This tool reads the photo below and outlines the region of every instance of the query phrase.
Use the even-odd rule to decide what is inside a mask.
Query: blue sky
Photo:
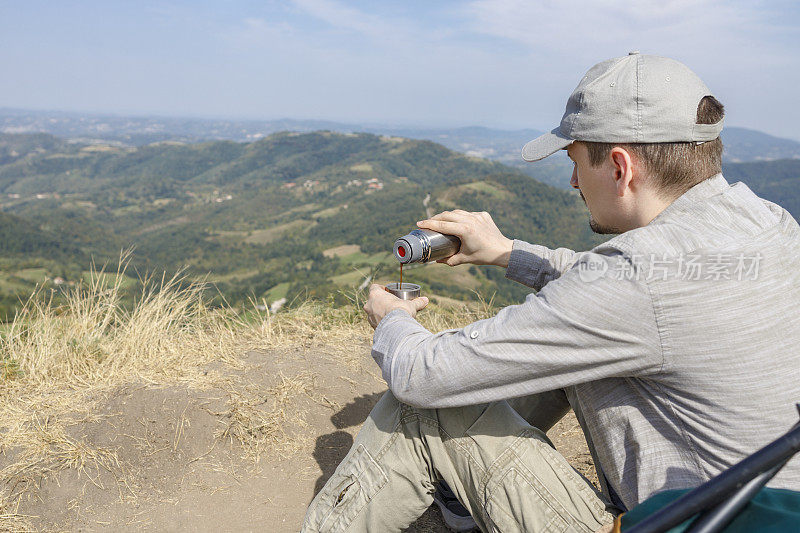
[[[306,0],[278,1],[74,1],[0,0],[0,107],[257,119],[300,118],[426,126],[484,125],[493,127],[550,129],[558,123],[568,95],[591,64],[634,50],[676,57],[697,72],[728,109],[728,123],[800,140],[800,3],[791,1],[631,0],[588,1],[476,0],[459,2]]]

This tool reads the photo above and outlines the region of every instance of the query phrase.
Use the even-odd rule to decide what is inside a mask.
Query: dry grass
[[[203,371],[203,366],[214,359],[236,365],[235,317],[208,309],[203,302],[201,284],[185,284],[179,277],[144,280],[144,288],[131,311],[122,306],[123,259],[115,277],[94,271],[87,285],[70,290],[63,305],[56,305],[42,290],[34,293],[0,339],[3,385],[0,395],[0,451],[7,457],[0,475],[4,483],[0,490],[0,527],[24,528],[25,524],[13,511],[15,502],[28,485],[51,473],[67,468],[75,468],[86,475],[105,470],[124,476],[112,450],[97,450],[68,436],[66,427],[89,416],[102,394],[126,383],[141,382],[153,384],[187,383],[192,386],[209,386],[216,376]]]
[[[271,458],[275,456],[287,458],[299,451],[305,443],[303,431],[307,426],[302,408],[298,408],[298,399],[305,397],[324,407],[336,407],[330,400],[316,393],[317,386],[315,376],[306,371],[289,376],[279,374],[277,384],[266,391],[248,389],[234,389],[230,390],[229,411],[223,414],[228,423],[217,434],[218,438],[241,444],[246,454],[258,464],[261,457],[269,453]]]
[[[217,435],[220,439],[237,443],[256,461],[267,452],[287,456],[297,449],[297,433],[286,428],[303,428],[303,413],[292,409],[300,396],[323,406],[331,403],[315,394],[314,375],[304,372],[280,376],[269,391],[255,390],[220,369],[234,370],[242,367],[242,359],[249,351],[279,348],[285,351],[304,346],[331,347],[331,356],[357,369],[365,363],[364,352],[339,347],[368,344],[372,332],[362,314],[363,293],[350,293],[351,305],[337,309],[319,302],[306,302],[278,315],[254,311],[238,312],[208,307],[203,298],[204,286],[177,276],[143,279],[143,289],[129,309],[124,306],[122,287],[126,262],[124,255],[114,276],[94,270],[88,283],[70,290],[63,305],[57,305],[42,291],[35,292],[0,339],[0,369],[3,381],[0,397],[0,452],[5,458],[0,475],[0,529],[30,530],[28,519],[16,513],[16,506],[28,486],[63,469],[73,468],[92,479],[104,470],[115,474],[122,499],[125,473],[113,450],[95,448],[69,435],[68,426],[91,419],[93,410],[108,393],[134,382],[156,387],[180,384],[193,388],[220,388],[228,393],[228,410],[220,417],[224,422]],[[434,331],[464,324],[492,314],[491,302],[476,307],[450,308],[422,312],[422,324]]]

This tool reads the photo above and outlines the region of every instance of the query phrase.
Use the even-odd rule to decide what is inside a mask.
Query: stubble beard
[[[604,234],[602,235],[611,234],[617,234],[624,233],[620,229],[612,226],[605,226],[598,223],[592,218],[590,217],[589,225],[592,231],[597,234]]]
[[[603,235],[610,234],[619,234],[624,232],[618,228],[613,226],[609,226],[603,225],[597,222],[592,216],[590,211],[590,218],[589,222],[590,228],[594,233]],[[580,197],[589,208],[582,191],[579,190]]]

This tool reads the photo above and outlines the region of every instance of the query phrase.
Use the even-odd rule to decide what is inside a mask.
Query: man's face
[[[623,233],[619,228],[618,215],[621,209],[620,200],[616,193],[614,176],[615,166],[608,160],[595,167],[590,164],[588,150],[582,142],[575,142],[567,147],[567,154],[573,162],[573,171],[570,183],[572,187],[578,189],[590,212],[590,227],[596,233],[604,234]]]

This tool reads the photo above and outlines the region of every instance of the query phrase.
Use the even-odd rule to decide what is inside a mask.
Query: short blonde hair
[[[648,174],[654,181],[665,197],[675,198],[693,186],[721,172],[723,147],[720,137],[713,140],[701,143],[689,142],[655,143],[618,143],[584,142],[587,147],[591,166],[597,166],[607,159],[613,147],[620,146],[630,151],[644,166]],[[713,124],[719,122],[724,117],[724,107],[714,96],[706,96],[699,102],[696,120],[698,124]]]

